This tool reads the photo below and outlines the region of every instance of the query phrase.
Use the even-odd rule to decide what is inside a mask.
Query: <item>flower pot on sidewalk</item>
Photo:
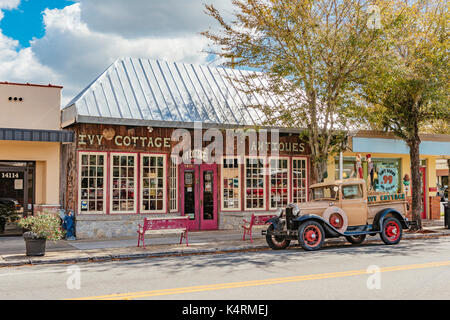
[[[25,232],[23,236],[26,246],[26,255],[29,256],[43,256],[45,255],[46,245],[46,239],[44,239],[35,238],[36,236],[37,235],[31,232]]]
[[[46,244],[46,240],[51,240],[55,241],[63,238],[64,233],[61,227],[61,222],[59,218],[49,215],[41,215],[37,216],[31,216],[23,218],[18,221],[19,226],[28,230],[23,235],[26,245],[26,256],[41,256],[45,255]]]

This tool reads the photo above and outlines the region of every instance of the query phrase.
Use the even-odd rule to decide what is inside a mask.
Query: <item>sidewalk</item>
[[[248,240],[242,241],[242,232],[237,230],[203,231],[189,233],[189,247],[185,243],[179,244],[180,235],[152,236],[146,236],[146,249],[137,246],[137,237],[124,239],[110,240],[82,240],[68,241],[64,240],[55,242],[47,241],[47,249],[44,257],[26,257],[25,252],[25,244],[22,237],[10,237],[0,238],[0,267],[46,264],[109,261],[124,259],[137,259],[177,255],[207,254],[256,250],[270,250],[267,245],[259,229],[255,229],[253,235],[253,243]],[[444,229],[443,219],[439,221],[424,221],[423,226],[427,233],[415,234],[403,233],[403,240],[422,238],[433,238],[443,236],[450,236],[450,229]],[[327,239],[325,245],[334,245],[347,243],[344,237],[333,239]],[[380,242],[379,235],[373,237],[369,236],[365,242]],[[298,244],[293,240],[293,246]]]

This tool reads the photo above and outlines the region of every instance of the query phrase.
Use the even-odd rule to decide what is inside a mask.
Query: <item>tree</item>
[[[449,19],[448,6],[446,2],[424,0],[408,1],[402,0],[393,4],[390,10],[384,13],[382,20],[393,21],[397,27],[385,30],[383,39],[385,43],[383,58],[370,65],[362,71],[357,92],[366,104],[361,106],[365,118],[380,128],[391,131],[404,140],[409,147],[411,164],[412,198],[412,219],[418,221],[418,230],[422,229],[421,222],[421,192],[419,148],[421,141],[419,135],[420,128],[436,121],[440,121],[448,126],[450,120],[449,85],[449,34],[448,23]]]
[[[295,128],[305,128],[304,134],[311,149],[314,181],[322,181],[325,174],[328,156],[339,150],[345,137],[345,131],[354,125],[352,117],[344,116],[342,111],[348,106],[351,95],[351,84],[360,69],[365,67],[379,56],[382,31],[375,27],[378,21],[372,22],[374,11],[368,11],[370,2],[353,0],[232,0],[234,7],[233,21],[227,22],[213,5],[205,5],[206,13],[215,19],[220,25],[220,31],[206,31],[201,33],[212,41],[211,52],[223,58],[226,66],[238,66],[252,68],[263,72],[244,77],[247,92],[260,93],[271,97],[282,96],[274,106],[254,104],[267,115],[267,120],[265,124]],[[259,86],[255,77],[264,77],[265,87]],[[388,9],[390,4],[386,2],[377,7],[382,11]]]

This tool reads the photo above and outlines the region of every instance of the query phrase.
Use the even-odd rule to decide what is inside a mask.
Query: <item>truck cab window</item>
[[[363,198],[363,194],[362,189],[360,184],[356,185],[343,185],[342,188],[342,198],[345,199],[358,199]]]

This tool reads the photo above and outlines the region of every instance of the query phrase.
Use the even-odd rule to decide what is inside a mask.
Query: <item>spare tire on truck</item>
[[[323,213],[322,218],[326,221],[337,230],[343,234],[346,230],[348,226],[348,218],[344,211],[340,208],[335,206],[329,206]]]

